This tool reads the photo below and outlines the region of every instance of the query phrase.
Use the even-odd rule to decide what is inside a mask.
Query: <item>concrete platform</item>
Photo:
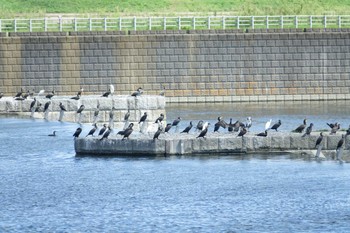
[[[316,132],[307,137],[302,138],[301,134],[291,133],[271,132],[269,136],[265,137],[258,137],[253,133],[249,133],[243,137],[237,137],[237,134],[231,133],[208,133],[207,138],[195,138],[199,133],[186,134],[174,133],[164,133],[160,135],[158,140],[153,140],[153,134],[142,134],[137,132],[133,132],[128,140],[121,140],[121,136],[114,133],[107,139],[101,140],[97,137],[85,138],[77,138],[74,143],[75,149],[77,155],[108,155],[123,156],[128,155],[133,156],[137,155],[148,156],[194,155],[209,154],[228,154],[261,153],[278,153],[282,152],[289,153],[297,153],[315,157],[316,152],[315,143],[320,133]],[[338,142],[341,138],[341,134],[337,135],[325,135],[323,140],[320,158],[334,158],[336,149]],[[349,139],[344,143],[343,160],[350,158],[348,149],[350,146]]]
[[[67,109],[62,120],[69,122],[76,122],[80,119],[80,123],[92,123],[94,120],[94,114],[98,104],[100,105],[97,122],[104,122],[108,123],[110,118],[109,114],[112,108],[114,109],[114,122],[122,122],[125,114],[129,109],[130,113],[129,122],[138,122],[141,117],[146,111],[149,119],[156,119],[161,113],[165,114],[165,97],[153,95],[144,95],[136,97],[121,95],[116,95],[107,97],[95,96],[92,95],[88,96],[83,96],[78,100],[74,100],[67,96],[56,96],[52,97],[51,102],[47,116],[47,120],[53,121],[59,119],[60,111],[59,103],[61,102]],[[16,100],[12,97],[4,97],[0,99],[0,114],[11,114],[31,117],[41,119],[45,118],[45,113],[43,112],[44,106],[50,99],[48,99],[43,96],[36,96],[37,102],[42,104],[40,111],[32,114],[30,110],[30,105],[34,98],[27,99],[22,101]],[[83,104],[85,108],[80,116],[77,115],[77,109]]]

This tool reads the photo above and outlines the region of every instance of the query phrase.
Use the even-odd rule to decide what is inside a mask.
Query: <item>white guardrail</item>
[[[0,32],[41,32],[84,31],[107,31],[150,30],[196,30],[219,29],[248,29],[297,28],[350,28],[350,16],[344,15],[340,16],[326,15],[321,16],[232,16],[186,17],[130,17],[108,18],[71,18],[61,17],[49,18],[27,19],[0,19]]]

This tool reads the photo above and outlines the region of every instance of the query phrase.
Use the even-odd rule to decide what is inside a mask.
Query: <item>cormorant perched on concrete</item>
[[[40,112],[41,111],[40,107],[41,109],[42,104],[38,102],[38,103],[34,111],[36,112]]]
[[[108,126],[108,128],[103,135],[100,140],[103,140],[105,137],[107,139],[111,132],[112,131],[110,126]]]
[[[30,96],[30,91],[29,90],[24,94],[22,94],[22,97],[26,99],[27,98]]]
[[[96,123],[97,122],[100,109],[98,108],[100,108],[100,104],[98,103],[96,108],[94,112],[93,122]]]
[[[77,138],[77,136],[78,138],[81,132],[82,132],[82,128],[79,127],[79,129],[78,127],[73,135],[73,137]]]
[[[324,133],[320,132],[320,135],[316,141],[315,148],[319,148],[318,147],[321,143],[323,139],[323,134]]]
[[[218,131],[220,127],[225,128],[226,128],[227,123],[223,120],[221,116],[218,117],[218,122],[215,123],[214,128],[214,132],[217,132]]]
[[[94,133],[95,133],[97,129],[97,124],[95,123],[92,125],[94,126],[89,132],[86,136],[87,138],[90,134],[92,137]]]
[[[199,131],[203,130],[203,120],[201,120],[197,123],[196,130],[196,131],[199,130]]]
[[[23,88],[21,88],[21,89],[14,97],[14,98],[21,97],[22,97],[23,92]]]
[[[164,119],[164,115],[162,112],[159,117],[158,117],[154,123],[162,122]]]
[[[341,139],[339,141],[337,145],[336,151],[337,151],[343,146],[344,142],[345,135],[343,134]]]
[[[133,128],[134,124],[132,123],[130,123],[128,127],[124,130],[118,131],[117,135],[124,135],[127,129]]]
[[[203,129],[197,137],[198,138],[202,137],[203,139],[205,137],[208,131],[208,129],[210,125],[210,123],[206,123],[203,125]]]
[[[281,120],[278,120],[278,122],[274,124],[271,128],[271,129],[276,131],[277,132],[279,127],[281,126]]]
[[[49,101],[45,103],[44,107],[44,111],[45,113],[48,109],[51,103],[51,101]]]
[[[75,100],[79,100],[80,99],[80,95],[78,93],[76,96],[69,98]]]
[[[180,124],[181,118],[182,117],[179,117],[173,121],[172,126],[178,126],[179,122]]]
[[[82,112],[85,108],[84,104],[83,106],[82,104],[77,111],[78,114],[82,113]]]
[[[334,123],[326,123],[331,129],[335,127],[335,125],[336,127],[338,123],[336,122],[337,123],[332,124]]]
[[[245,127],[241,127],[241,130],[237,136],[238,137],[242,137],[247,133],[247,129]]]
[[[166,127],[165,128],[165,132],[169,132],[170,128],[171,130],[172,124],[171,123],[167,123]]]
[[[49,136],[56,136],[56,132],[58,131],[53,131],[52,134],[47,135]]]
[[[123,136],[122,140],[129,139],[130,134],[133,132],[133,124],[132,126],[127,128],[124,133],[124,138]]]
[[[336,134],[336,133],[340,128],[340,124],[336,123],[331,130],[330,134],[332,135]]]
[[[159,126],[157,131],[155,133],[153,137],[153,140],[158,139],[159,136],[163,130],[164,129],[160,126]]]
[[[302,137],[309,136],[310,135],[312,131],[313,123],[309,123],[311,124],[307,127],[306,131],[302,136]]]
[[[98,136],[102,135],[106,130],[107,129],[107,125],[105,124],[103,124],[103,126],[100,130]]]
[[[29,110],[30,109],[32,111],[36,109],[32,109],[35,107],[36,102],[36,98],[33,98],[35,99],[31,102]]]
[[[136,91],[131,94],[131,96],[132,96],[136,97],[141,95],[143,92],[143,90],[140,86]]]
[[[60,101],[59,106],[62,112],[63,111],[67,111],[64,105],[63,105]]]
[[[232,122],[232,118],[230,118],[230,121],[228,125],[228,132],[232,132],[234,130],[234,126]]]
[[[238,132],[240,128],[240,127],[244,127],[245,126],[244,123],[243,123],[238,120],[233,124],[233,126],[234,132]]]
[[[19,97],[15,97],[14,100],[22,101],[26,99],[27,98],[25,98],[21,96]]]
[[[189,133],[189,132],[192,128],[193,124],[192,126],[192,121],[190,121],[189,126],[188,126],[180,133]]]
[[[143,124],[147,118],[147,112],[145,112],[143,116],[140,118],[139,123],[140,125],[141,121]]]
[[[294,130],[291,132],[302,133],[303,131],[306,127],[306,125],[307,119],[304,119],[303,124],[298,127]]]
[[[130,116],[130,110],[128,110],[126,114],[124,116],[124,121],[128,121],[128,120]]]
[[[257,134],[256,136],[266,137],[267,135],[267,130],[265,130],[265,131]]]
[[[50,99],[55,95],[55,90],[54,90],[50,93],[49,93],[44,97]]]

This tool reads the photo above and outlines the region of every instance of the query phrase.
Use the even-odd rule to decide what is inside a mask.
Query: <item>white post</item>
[[[61,33],[63,27],[62,24],[62,19],[60,15],[59,20],[59,29]]]
[[[209,15],[208,20],[208,29],[211,29],[211,24],[210,26],[211,22],[211,17]]]
[[[253,30],[255,26],[255,20],[254,22],[255,18],[254,16],[251,16],[251,25]]]
[[[225,19],[226,19],[224,15],[222,18],[222,23],[224,31],[226,28],[226,24]]]
[[[2,22],[0,18],[0,32],[2,32]]]
[[[295,27],[298,28],[298,18],[299,17],[295,16]]]
[[[122,18],[120,16],[119,21],[119,29],[121,32],[122,28]]]
[[[270,17],[266,16],[266,22],[267,30],[269,27],[269,18]]]
[[[45,16],[44,21],[44,30],[46,33],[47,29],[47,18]]]
[[[31,33],[32,31],[32,19],[30,19],[29,24],[29,29]]]
[[[193,17],[193,28],[195,31],[196,27],[196,19],[197,18]]]
[[[327,16],[325,14],[324,19],[324,28],[327,28]]]
[[[17,32],[17,20],[15,18],[14,23],[14,31]]]
[[[138,30],[137,29],[137,26],[136,17],[135,15],[133,20],[134,26],[134,31]]]
[[[310,28],[314,27],[313,26],[313,19],[311,15],[309,18]]]
[[[75,17],[74,20],[74,31],[77,31],[77,21]]]
[[[104,18],[104,31],[107,31],[107,18]]]
[[[237,29],[241,28],[240,27],[240,19],[238,15],[237,20]]]
[[[152,30],[152,19],[153,18],[149,17],[149,30]]]
[[[163,30],[166,30],[166,17],[164,17],[163,22]]]
[[[181,30],[181,17],[178,17],[178,29]]]
[[[92,21],[90,17],[89,20],[89,31],[92,31]]]
[[[338,16],[338,28],[341,28],[341,16]],[[1,32],[1,28],[0,30]]]
[[[282,15],[280,18],[280,23],[282,30],[284,26],[284,20],[283,22],[284,19]]]

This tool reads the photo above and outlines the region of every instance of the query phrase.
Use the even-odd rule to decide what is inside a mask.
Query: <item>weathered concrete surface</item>
[[[243,138],[231,133],[209,133],[206,138],[196,138],[197,134],[181,134],[177,133],[171,134],[165,133],[161,134],[158,140],[153,140],[153,134],[141,134],[137,132],[133,132],[128,140],[121,140],[121,136],[113,134],[107,139],[101,140],[97,137],[85,138],[77,138],[75,141],[75,148],[77,155],[151,155],[155,156],[160,155],[164,156],[177,155],[188,155],[211,154],[223,153],[227,154],[236,153],[267,153],[283,152],[304,154],[311,157],[315,157],[316,153],[315,143],[320,133],[316,132],[309,136],[302,138],[301,134],[291,133],[271,132],[268,137],[258,137],[251,133]],[[323,146],[320,158],[331,159],[335,157],[335,151],[338,142],[341,138],[340,134],[336,135],[325,135],[322,144]],[[350,161],[350,140],[347,139],[344,144],[343,159]]]
[[[108,123],[110,118],[109,114],[112,108],[114,108],[114,122],[122,122],[125,114],[129,109],[130,115],[129,122],[138,122],[141,116],[147,111],[148,119],[157,119],[161,113],[165,114],[165,99],[163,96],[149,95],[144,95],[136,97],[121,95],[116,95],[112,97],[89,96],[83,96],[78,100],[74,100],[66,96],[56,96],[52,97],[47,120],[59,120],[60,109],[59,104],[61,102],[65,106],[67,110],[64,114],[63,121],[76,122],[80,119],[76,112],[81,105],[85,105],[85,108],[82,113],[81,118],[81,123],[90,123],[94,121],[94,114],[98,104],[100,105],[98,118],[97,122],[104,122]],[[34,98],[27,99],[22,101],[16,100],[12,97],[4,97],[0,99],[0,114],[13,114],[31,117],[30,105]],[[43,113],[44,105],[50,100],[42,96],[36,96],[37,102],[41,103],[42,105],[40,112],[35,112],[33,116],[35,118],[44,118],[44,111]]]

